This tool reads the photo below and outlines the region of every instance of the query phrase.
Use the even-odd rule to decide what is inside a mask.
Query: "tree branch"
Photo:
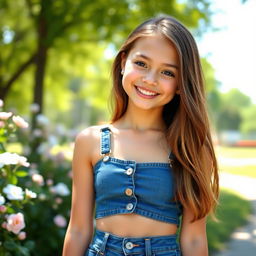
[[[6,83],[1,90],[0,94],[0,98],[3,99],[5,98],[12,85],[26,69],[34,62],[36,55],[37,54],[33,54],[30,58],[21,65],[13,75]]]

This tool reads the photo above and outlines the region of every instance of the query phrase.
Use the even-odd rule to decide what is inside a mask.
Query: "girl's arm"
[[[72,202],[70,219],[65,238],[63,250],[63,256],[82,256],[87,248],[91,240],[93,232],[93,220],[94,200],[93,177],[93,172],[91,162],[91,154],[93,146],[93,140],[91,135],[90,128],[88,128],[76,137],[75,145],[72,166],[73,175],[72,194]]]
[[[208,256],[208,246],[206,230],[206,218],[203,218],[192,223],[191,222],[193,216],[192,212],[188,209],[184,208],[183,213],[182,223],[180,237],[180,242],[182,254],[184,256]]]

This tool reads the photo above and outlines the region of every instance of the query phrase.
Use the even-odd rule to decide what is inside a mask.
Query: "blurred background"
[[[208,234],[211,254],[229,247],[225,243],[232,235],[235,228],[245,223],[253,212],[255,198],[244,193],[242,186],[238,188],[229,181],[238,179],[242,176],[254,181],[256,177],[256,78],[255,73],[256,47],[256,0],[250,0],[149,0],[145,1],[133,0],[0,0],[0,98],[2,102],[0,106],[2,113],[12,113],[11,117],[0,117],[0,133],[1,153],[11,152],[26,156],[30,164],[29,168],[17,162],[17,166],[22,169],[18,176],[14,166],[7,163],[0,163],[2,177],[0,195],[5,195],[4,189],[9,183],[33,191],[38,195],[28,203],[25,198],[18,203],[6,197],[1,205],[5,206],[0,219],[1,223],[6,223],[6,215],[20,211],[24,213],[26,225],[26,238],[21,239],[2,225],[4,232],[0,236],[2,255],[60,255],[70,210],[71,166],[72,151],[75,135],[87,126],[108,121],[110,115],[109,100],[111,84],[110,72],[113,59],[123,41],[136,26],[147,18],[161,14],[170,14],[186,25],[195,37],[198,45],[206,82],[208,107],[221,173],[228,176],[223,177],[220,206],[216,214],[222,224],[209,221]],[[239,241],[249,242],[255,247],[256,228],[243,237],[237,236]],[[10,118],[20,114],[29,124],[29,128],[21,127]],[[247,186],[247,192],[253,188]],[[231,215],[236,211],[236,216]]]

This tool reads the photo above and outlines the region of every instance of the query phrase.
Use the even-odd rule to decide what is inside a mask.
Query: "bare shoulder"
[[[75,147],[80,153],[80,155],[84,155],[86,157],[90,159],[91,165],[94,165],[100,158],[101,157],[100,152],[100,144],[101,130],[102,128],[108,126],[106,125],[94,125],[96,126],[91,126],[86,128],[79,133],[77,135],[75,141]]]

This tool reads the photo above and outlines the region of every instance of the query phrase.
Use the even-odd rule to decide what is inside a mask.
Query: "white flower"
[[[70,194],[70,192],[67,186],[63,183],[58,183],[58,184],[52,187],[52,192],[54,193],[62,196],[66,196]]]
[[[49,124],[49,121],[47,117],[42,114],[38,114],[40,115],[37,115],[36,119],[38,124],[41,125],[45,126]]]
[[[2,99],[0,99],[0,107],[3,107],[4,105],[4,103]]]
[[[26,196],[29,198],[36,198],[37,196],[38,195],[34,192],[26,188],[25,191]]]
[[[27,167],[29,166],[29,164],[26,157],[21,156],[17,155],[19,154],[6,152],[1,154],[0,155],[0,165],[1,167],[5,165],[14,165],[18,164]]]
[[[0,193],[0,205],[3,205],[5,203],[5,199]]]
[[[23,193],[22,188],[11,184],[8,184],[7,186],[3,188],[3,192],[6,194],[8,199],[11,200],[23,200],[24,196],[23,198]]]
[[[23,128],[28,128],[29,125],[22,117],[18,116],[13,116],[12,119],[13,121],[18,127]]]
[[[9,119],[12,115],[12,112],[0,112],[0,119],[5,120]]]

